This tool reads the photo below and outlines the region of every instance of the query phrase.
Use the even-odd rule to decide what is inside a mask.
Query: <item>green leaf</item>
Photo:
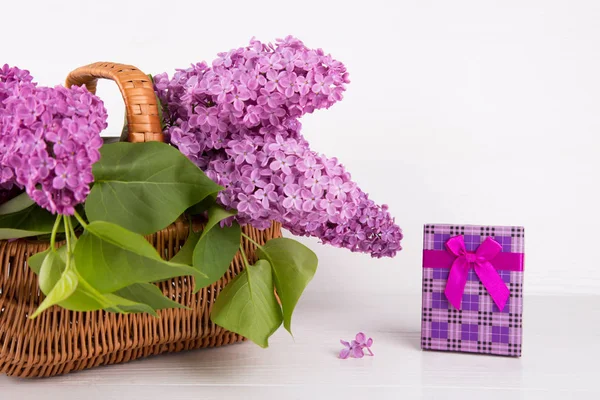
[[[29,197],[27,193],[24,192],[15,197],[0,205],[0,215],[4,215],[14,213],[23,210],[31,206],[36,203]]]
[[[154,316],[159,316],[150,305],[139,302],[111,293],[102,294],[97,291],[79,275],[79,284],[73,295],[58,304],[62,307],[69,310],[86,312],[89,311],[95,311],[103,309],[107,311],[118,313],[148,313]]]
[[[38,278],[41,291],[47,296],[57,283],[64,272],[66,265],[66,246],[62,246],[54,252],[49,249],[43,252],[37,254],[29,259],[30,265],[35,273],[39,259],[42,255],[46,255],[39,269]],[[59,304],[63,308],[75,311],[90,311],[104,309],[103,303],[91,292],[86,287],[85,282],[80,282],[84,284],[78,285],[76,289],[69,297],[62,300]]]
[[[123,298],[148,305],[154,310],[170,308],[188,308],[166,297],[158,287],[153,284],[147,283],[138,283],[119,290],[114,293]]]
[[[39,271],[38,277],[40,289],[47,297],[59,280],[63,273],[66,267],[66,247],[64,246],[55,251],[47,250]]]
[[[9,214],[0,215],[0,240],[35,236],[52,232],[52,229],[57,217],[35,204],[20,211]],[[58,232],[64,232],[64,228],[60,228]]]
[[[241,228],[237,222],[233,222],[231,226],[220,227],[219,222],[236,214],[232,211],[227,211],[220,207],[215,206],[210,208],[208,212],[209,218],[200,238],[195,247],[193,254],[193,266],[207,275],[206,279],[196,279],[195,289],[198,290],[215,282],[221,278],[228,269],[240,246]]]
[[[114,305],[103,308],[107,311],[126,314],[131,313],[147,313],[152,315],[158,318],[158,315],[154,309],[149,305],[133,301],[114,294],[102,294],[104,300]]]
[[[203,279],[196,279],[195,291],[196,291],[217,281],[226,273],[240,246],[241,229],[238,223],[234,222],[230,227],[226,226],[222,228],[218,227],[212,229],[203,234],[195,247],[193,255],[193,266],[207,276]]]
[[[59,280],[66,266],[64,259],[66,255],[66,249],[64,246],[53,252],[49,249],[31,256],[28,261],[31,268],[38,276],[40,288],[45,295],[49,293]],[[78,285],[76,289],[68,298],[63,300],[58,304],[63,308],[75,311],[89,311],[100,310],[105,306],[91,293],[85,287],[85,285]],[[43,274],[42,271],[42,265],[44,265]]]
[[[105,295],[100,295],[86,288],[82,283],[80,277],[80,283],[75,291],[65,300],[59,303],[59,306],[69,310],[86,312],[89,311],[96,311],[106,308],[109,300],[103,300]]]
[[[63,273],[52,289],[36,310],[31,316],[32,319],[38,316],[41,312],[54,305],[59,304],[66,299],[76,290],[78,283],[78,278],[76,273],[72,270],[68,270]]]
[[[40,286],[46,295],[46,297],[39,306],[36,311],[32,314],[30,318],[35,318],[42,312],[48,308],[61,302],[66,299],[76,290],[78,283],[78,278],[76,272],[72,269],[64,270],[57,279],[56,274],[59,270],[61,264],[65,264],[59,253],[51,251],[47,255],[42,264],[39,277]],[[54,284],[50,286],[53,282]]]
[[[136,283],[143,283],[159,281],[179,276],[194,275],[197,279],[205,277],[203,273],[192,267],[163,260],[152,246],[143,237],[112,223],[101,221],[96,221],[89,224],[75,246],[75,261],[80,275],[92,286],[101,293],[110,293]]]
[[[95,221],[88,224],[85,229],[89,232],[107,242],[146,257],[157,259],[161,259],[155,248],[142,236],[128,230],[117,224],[104,221]]]
[[[47,255],[50,251],[50,249],[47,249],[47,250],[37,253],[33,255],[29,256],[28,261],[29,267],[33,270],[36,275],[39,275],[40,270],[43,262]]]
[[[125,298],[112,293],[101,294],[80,276],[79,277],[80,285],[73,295],[60,304],[61,307],[76,311],[93,311],[103,309],[107,311],[126,314],[131,313],[148,313],[154,316],[158,316],[154,309],[149,305]]]
[[[148,313],[156,317],[157,314],[152,306],[110,293],[102,294],[94,290],[90,287],[85,287],[80,277],[80,284],[75,291],[70,297],[59,303],[60,306],[68,310],[85,312],[90,311],[95,311],[103,309],[107,311],[119,313],[130,313],[134,312],[139,313]]]
[[[183,246],[181,248],[170,261],[176,263],[188,265],[192,265],[193,261],[193,255],[195,247],[201,237],[201,233],[191,232]]]
[[[281,309],[274,294],[271,268],[268,262],[260,259],[254,266],[249,266],[232,280],[220,293],[212,309],[211,320],[216,324],[226,329],[239,334],[248,338],[263,348],[268,347],[268,338],[281,326],[282,318]]]
[[[236,215],[238,211],[234,210],[226,210],[220,206],[214,205],[208,209],[208,220],[204,228],[204,232],[210,231],[213,227],[223,220]]]
[[[95,183],[86,201],[85,210],[90,221],[101,220],[116,223],[134,232],[142,234],[151,234],[169,225],[188,208],[198,203],[211,194],[223,189],[211,180],[196,166],[175,148],[163,143],[148,142],[146,143],[115,143],[101,147],[101,160],[93,165]]]
[[[272,267],[274,275],[276,288],[282,305],[285,329],[291,334],[291,319],[295,307],[304,290],[315,274],[318,263],[318,259],[314,252],[302,244],[294,240],[286,238],[276,238],[268,241],[259,250],[259,257],[268,260]]]
[[[165,297],[157,286],[147,283],[135,284],[112,293],[100,294],[87,282],[79,277],[79,284],[69,296],[60,301],[58,305],[66,309],[76,311],[94,311],[104,309],[108,311],[124,313],[137,312],[145,312],[157,316],[155,310],[166,308],[185,308],[185,307]],[[65,260],[67,249],[63,246],[55,252],[48,250],[39,253],[29,258],[30,267],[39,275],[39,282],[41,291],[48,296],[59,281],[66,267]]]

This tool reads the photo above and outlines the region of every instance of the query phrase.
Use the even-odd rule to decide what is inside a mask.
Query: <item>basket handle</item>
[[[98,62],[75,69],[68,76],[64,85],[68,88],[74,85],[80,86],[84,84],[93,95],[96,91],[98,78],[110,79],[116,82],[122,94],[126,107],[128,126],[128,141],[133,143],[153,141],[164,141],[159,117],[156,97],[150,78],[134,66],[107,62]]]

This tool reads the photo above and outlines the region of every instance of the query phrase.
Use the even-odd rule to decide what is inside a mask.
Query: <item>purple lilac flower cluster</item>
[[[60,86],[53,88],[39,87],[34,81],[28,71],[5,65],[0,71],[0,185],[5,189],[16,187],[25,188],[29,196],[41,206],[53,213],[72,215],[76,205],[84,201],[90,190],[89,185],[93,181],[92,164],[100,158],[99,150],[103,142],[99,134],[106,126],[107,113],[101,100],[81,87],[74,87],[70,89]]]
[[[319,237],[324,243],[370,254],[375,257],[392,256],[400,249],[401,231],[387,211],[387,206],[374,203],[351,179],[350,175],[336,158],[329,158],[312,151],[300,132],[300,117],[317,109],[328,108],[341,98],[349,79],[344,65],[322,51],[308,49],[301,41],[288,36],[274,45],[252,40],[249,46],[220,54],[210,67],[204,62],[176,72],[171,80],[165,73],[154,77],[157,93],[165,109],[166,134],[172,144],[207,173],[209,177],[226,188],[217,196],[221,205],[238,210],[237,220],[242,224],[249,223],[260,229],[268,227],[272,221],[278,221],[294,234]]]

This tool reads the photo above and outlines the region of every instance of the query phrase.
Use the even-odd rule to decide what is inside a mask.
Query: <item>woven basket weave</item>
[[[99,366],[125,362],[151,355],[207,347],[219,346],[244,340],[244,338],[213,324],[209,318],[213,303],[222,288],[242,270],[242,258],[238,252],[224,276],[214,284],[193,295],[193,277],[176,278],[157,284],[164,294],[192,310],[170,309],[158,311],[160,318],[144,314],[115,314],[102,311],[92,312],[74,312],[54,306],[33,320],[28,318],[43,300],[43,294],[39,291],[37,277],[27,264],[28,257],[48,248],[50,243],[20,239],[13,241],[0,241],[0,372],[11,376],[28,377],[47,377]],[[155,96],[149,77],[133,66],[110,63],[97,63],[75,70],[67,78],[66,87],[84,84],[94,94],[98,78],[108,78],[117,83],[125,100],[130,142],[163,140]],[[164,229],[145,238],[168,260],[177,253],[188,237],[188,225],[179,221]],[[268,229],[260,231],[249,226],[243,227],[243,232],[260,244],[281,236],[280,225],[274,224]],[[242,244],[251,263],[256,260],[256,247],[244,238]]]

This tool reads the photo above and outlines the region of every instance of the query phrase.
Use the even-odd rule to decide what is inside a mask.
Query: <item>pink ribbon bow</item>
[[[452,264],[445,290],[445,294],[449,301],[455,308],[460,309],[461,305],[462,297],[467,280],[469,268],[473,268],[479,278],[500,310],[503,310],[510,295],[510,291],[496,270],[491,262],[502,250],[502,246],[497,242],[489,237],[484,240],[474,253],[467,251],[465,245],[463,236],[455,236],[446,241],[446,249],[456,257]]]

